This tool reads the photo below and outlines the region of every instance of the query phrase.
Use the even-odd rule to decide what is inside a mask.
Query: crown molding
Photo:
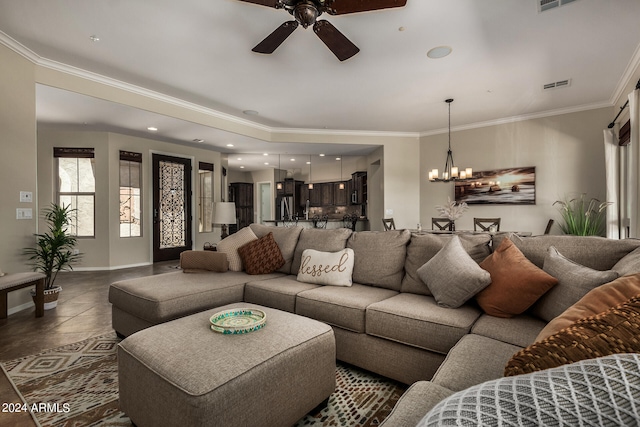
[[[506,124],[555,116],[579,112],[593,110],[601,108],[609,108],[613,106],[613,104],[608,102],[588,104],[579,106],[564,108],[535,113],[521,115],[504,118],[482,122],[478,122],[465,125],[456,126],[451,128],[452,131],[461,131]],[[420,133],[420,137],[424,137],[447,133],[448,131],[448,127],[431,131]]]
[[[615,105],[621,102],[621,97],[624,96],[626,101],[626,96],[623,92],[632,79],[634,74],[636,70],[640,69],[640,45],[639,43],[623,74],[622,75],[610,100],[611,105]]]

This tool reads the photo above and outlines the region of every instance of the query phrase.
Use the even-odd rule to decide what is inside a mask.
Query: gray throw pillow
[[[561,314],[568,308],[574,304],[590,291],[595,288],[618,278],[618,273],[612,270],[602,271],[592,269],[579,264],[561,255],[554,246],[550,246],[543,265],[543,270],[552,276],[558,279],[558,284],[554,287],[535,303],[531,310],[534,315],[548,322]]]
[[[612,270],[618,272],[620,276],[623,276],[640,272],[640,247],[625,256],[612,267]]]
[[[451,240],[432,258],[417,270],[418,276],[426,284],[439,306],[450,308],[458,308],[491,283],[490,274],[476,263],[464,249],[458,236],[454,236]]]

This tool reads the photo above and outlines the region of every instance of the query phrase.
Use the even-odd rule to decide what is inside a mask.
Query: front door
[[[191,160],[163,155],[153,154],[153,220],[154,224],[153,241],[153,262],[178,259],[181,252],[192,248],[191,175]]]

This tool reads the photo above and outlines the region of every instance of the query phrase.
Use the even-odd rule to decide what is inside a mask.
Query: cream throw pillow
[[[302,254],[300,268],[296,279],[301,282],[347,287],[352,285],[352,275],[354,264],[354,250],[347,248],[337,252],[323,252],[311,249],[305,249]]]
[[[243,269],[242,260],[237,249],[250,242],[258,239],[250,227],[244,227],[237,232],[220,241],[217,245],[217,252],[226,253],[229,264],[229,270],[234,271],[242,271]]]

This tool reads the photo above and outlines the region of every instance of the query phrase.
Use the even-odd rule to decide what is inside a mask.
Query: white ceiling
[[[579,0],[540,14],[537,0],[408,0],[407,7],[340,16],[324,16],[362,50],[346,62],[339,62],[312,31],[299,28],[271,55],[254,54],[250,49],[290,17],[286,12],[235,0],[121,0],[99,1],[73,0],[0,0],[0,31],[41,57],[135,85],[274,129],[334,130],[423,133],[437,132],[447,127],[446,98],[452,98],[452,126],[466,126],[509,118],[611,106],[640,53],[640,0]],[[259,152],[262,141],[147,113],[46,87],[39,87],[37,101],[39,122],[51,126],[93,126],[147,135],[147,122],[165,120],[154,137],[185,144],[199,137],[223,146],[229,141],[237,146],[222,152]],[[427,50],[442,45],[452,46],[453,54],[441,59],[428,59]],[[543,91],[543,84],[571,78],[570,87]],[[294,144],[268,145],[273,150],[295,150]],[[372,151],[373,146],[345,146],[344,150]],[[310,153],[327,147],[304,145],[304,152]],[[258,110],[259,115],[243,115],[244,110]],[[100,42],[91,42],[91,35],[99,36]]]

